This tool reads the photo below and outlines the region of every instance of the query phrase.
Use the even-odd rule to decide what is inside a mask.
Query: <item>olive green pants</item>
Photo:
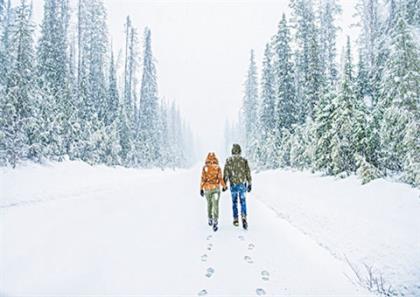
[[[216,189],[212,190],[206,190],[205,192],[205,196],[207,200],[207,204],[208,216],[209,219],[216,219],[217,221],[219,214],[219,205],[220,191],[219,189]]]

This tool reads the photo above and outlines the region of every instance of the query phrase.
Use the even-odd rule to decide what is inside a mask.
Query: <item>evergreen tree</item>
[[[353,133],[354,129],[355,103],[356,99],[353,78],[353,68],[351,56],[350,39],[348,38],[347,43],[345,60],[344,71],[338,96],[335,99],[333,103],[333,110],[332,119],[333,117],[332,128],[331,150],[332,170],[333,174],[339,174],[343,172],[349,173],[354,172],[356,168],[355,157],[355,146]]]
[[[118,116],[119,101],[119,97],[117,83],[116,71],[113,51],[111,49],[111,58],[108,78],[109,82],[108,81],[108,86],[106,106],[105,125],[112,125]]]
[[[156,70],[153,58],[151,44],[151,30],[146,27],[144,37],[144,47],[143,72],[140,95],[140,101],[138,121],[139,122],[138,129],[140,145],[140,165],[145,166],[156,165],[160,158],[159,152],[161,144],[159,142],[160,137],[158,129],[159,119],[159,107],[157,91]]]
[[[278,32],[275,36],[273,42],[274,54],[273,65],[276,83],[275,85],[276,89],[277,111],[277,115],[272,119],[278,123],[278,129],[281,130],[282,128],[291,129],[293,124],[298,121],[299,114],[299,108],[296,95],[294,76],[294,69],[292,61],[292,52],[290,46],[291,38],[285,15],[283,14],[281,22],[279,23]]]
[[[272,55],[270,45],[267,43],[265,50],[262,73],[261,86],[261,99],[262,107],[261,105],[260,125],[261,151],[261,155],[260,162],[263,167],[269,168],[273,168],[274,162],[276,162],[274,155],[276,150],[275,145],[275,139],[277,124],[275,121],[276,117],[276,106],[274,84],[274,78],[272,66]]]
[[[67,32],[69,18],[68,5],[67,0],[46,0],[44,3],[44,16],[42,25],[42,29],[37,51],[37,74],[39,87],[43,94],[44,100],[42,108],[44,119],[43,131],[44,130],[43,144],[45,156],[55,159],[60,159],[65,154],[64,149],[69,147],[70,144],[64,142],[71,138],[66,134],[69,130],[64,128],[70,117],[71,110],[68,109],[68,102],[70,98],[69,80],[68,73],[69,64],[67,52]],[[50,125],[51,119],[55,124]],[[50,118],[54,115],[54,119]]]
[[[338,29],[335,23],[337,15],[341,12],[341,8],[335,0],[320,0],[319,16],[320,30],[319,29],[320,41],[320,60],[322,72],[324,73],[326,80],[329,84],[333,84],[336,82],[337,78],[336,51],[336,37]]]
[[[82,149],[79,156],[84,160],[94,164],[99,158],[95,143],[100,139],[99,135],[102,128],[106,110],[106,92],[105,72],[104,70],[108,45],[107,37],[106,14],[105,8],[102,0],[79,0],[78,21],[79,47],[79,67],[78,71],[79,83],[79,99],[82,105],[79,111],[82,135]]]
[[[124,78],[124,100],[127,112],[129,119],[133,126],[137,125],[137,105],[138,97],[136,96],[138,88],[138,82],[136,79],[137,70],[139,65],[138,56],[138,38],[136,29],[132,25],[131,20],[128,15],[125,28],[126,34],[125,55]]]
[[[2,113],[1,128],[3,141],[2,144],[2,149],[5,153],[7,163],[15,167],[18,161],[26,158],[37,160],[41,158],[39,143],[39,130],[37,110],[38,102],[37,91],[34,85],[33,69],[34,53],[33,44],[34,26],[31,19],[32,15],[32,11],[31,6],[27,4],[25,0],[21,0],[20,4],[15,11],[15,17],[10,32],[10,49],[12,52],[11,68],[6,79],[6,86],[2,103]]]
[[[258,92],[257,73],[257,69],[254,57],[254,52],[255,51],[251,50],[250,62],[248,70],[247,78],[245,82],[245,92],[243,102],[243,109],[245,140],[245,152],[249,159],[253,162],[257,161],[258,135]]]
[[[305,122],[307,116],[311,117],[313,114],[314,107],[319,99],[324,80],[321,67],[320,58],[320,51],[318,39],[318,29],[316,26],[312,0],[291,0],[290,4],[293,12],[295,26],[296,28],[295,40],[297,44],[296,60],[298,87],[298,98],[301,98],[301,102],[300,123]]]
[[[11,59],[13,55],[11,48],[11,27],[13,20],[13,11],[11,6],[11,2],[12,1],[8,0],[6,6],[3,2],[2,7],[2,12],[0,22],[1,26],[0,27],[0,84],[0,91],[5,89],[7,81],[8,73],[11,68]]]
[[[420,183],[420,158],[418,153],[420,150],[420,145],[419,141],[420,137],[420,132],[419,122],[418,118],[416,119],[409,119],[408,124],[406,130],[406,134],[403,141],[403,146],[407,152],[403,165],[404,174],[403,179],[404,181],[413,185],[414,186],[419,187]]]
[[[406,6],[405,10],[407,14],[407,22],[411,25],[418,27],[420,26],[420,2],[417,0],[404,0]]]
[[[370,95],[372,94],[372,92],[370,88],[369,79],[369,75],[368,70],[365,63],[364,58],[361,52],[362,51],[359,51],[359,55],[357,68],[356,87],[356,92],[358,97],[363,99],[363,101],[371,107],[372,107],[372,103]]]
[[[337,95],[335,89],[330,85],[321,98],[316,107],[314,117],[314,141],[313,145],[314,153],[312,162],[315,170],[325,170],[327,174],[332,174],[332,170],[331,141],[334,132],[332,131],[334,106],[333,103]]]
[[[381,123],[380,135],[380,139],[382,151],[382,158],[381,163],[383,167],[396,171],[402,170],[405,157],[406,149],[402,144],[409,124],[409,120],[418,118],[418,113],[420,93],[420,88],[418,83],[420,80],[420,65],[418,49],[400,9],[397,14],[395,23],[391,31],[390,42],[389,57],[385,65],[385,69],[382,82],[381,93],[378,112]]]

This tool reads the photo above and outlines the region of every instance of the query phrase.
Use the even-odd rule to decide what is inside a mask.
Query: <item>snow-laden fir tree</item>
[[[331,140],[333,136],[333,132],[332,128],[333,122],[333,113],[334,109],[333,102],[337,95],[335,87],[328,85],[321,96],[320,100],[315,108],[313,126],[314,136],[313,149],[314,151],[312,163],[315,170],[324,171],[328,174],[332,174]]]
[[[353,75],[353,69],[350,42],[350,40],[348,36],[345,57],[344,71],[338,95],[334,99],[333,103],[331,139],[331,159],[332,173],[337,174],[354,172],[356,170],[355,153],[356,146],[355,141],[354,131],[356,111],[355,103],[357,99],[356,98]]]
[[[98,132],[103,130],[106,111],[106,93],[107,93],[105,73],[105,65],[107,54],[108,44],[105,7],[101,0],[95,0],[89,1],[83,0],[79,0],[78,15],[78,37],[79,47],[78,66],[79,99],[82,105],[79,109],[79,115],[82,133],[81,138],[82,145],[79,155],[82,160],[94,163],[98,159],[98,154],[97,145],[100,133]]]
[[[359,0],[356,6],[358,16],[360,17],[360,21],[359,26],[361,27],[361,31],[359,43],[361,44],[361,49],[363,57],[369,69],[372,69],[375,62],[376,57],[376,49],[380,32],[379,7],[378,0]]]
[[[311,145],[312,141],[312,130],[311,132],[312,123],[309,117],[308,120],[303,124],[297,124],[293,129],[293,133],[290,138],[290,165],[295,168],[302,170],[310,167],[311,163],[312,155],[312,149]]]
[[[419,153],[420,149],[420,126],[419,122],[418,118],[409,118],[405,136],[403,141],[403,145],[407,152],[404,160],[403,167],[404,172],[403,175],[403,180],[408,183],[419,188],[420,184],[420,157]]]
[[[324,80],[321,69],[318,34],[319,31],[316,25],[315,15],[312,0],[291,0],[290,5],[292,9],[293,15],[292,19],[295,27],[295,41],[297,46],[296,57],[296,68],[298,84],[297,94],[300,101],[300,123],[305,122],[307,117],[311,117],[313,114],[314,107],[319,99]]]
[[[15,15],[10,32],[10,46],[7,54],[11,56],[10,63],[10,69],[6,78],[6,84],[4,92],[4,98],[1,102],[2,117],[0,126],[2,139],[2,152],[5,156],[6,161],[14,167],[20,159],[28,159],[38,160],[41,158],[39,134],[39,118],[37,113],[38,101],[38,92],[34,81],[33,70],[33,62],[35,58],[33,41],[34,35],[34,26],[32,22],[32,8],[25,0],[21,0],[20,4],[15,10]]]
[[[296,94],[294,75],[294,66],[292,62],[292,51],[290,46],[291,38],[285,15],[283,14],[282,18],[279,24],[277,33],[273,39],[273,49],[274,53],[273,64],[273,69],[275,77],[276,107],[276,115],[273,119],[277,124],[277,129],[281,130],[282,128],[291,129],[293,124],[295,124],[298,120],[299,114],[299,103]]]
[[[117,78],[116,69],[113,50],[111,48],[111,57],[108,76],[108,81],[106,107],[107,112],[104,121],[106,126],[112,125],[117,119],[118,115],[118,110],[120,102],[119,103],[119,98],[117,82]]]
[[[65,142],[71,138],[65,133],[72,130],[65,129],[71,116],[72,110],[68,108],[71,97],[69,86],[69,78],[68,71],[69,65],[68,54],[67,35],[69,19],[69,9],[67,0],[46,0],[44,3],[44,15],[41,27],[41,36],[38,43],[37,56],[37,81],[43,97],[42,107],[44,119],[43,122],[43,129],[44,137],[42,137],[43,142],[44,156],[53,159],[60,159],[66,152],[63,150],[71,145]]]
[[[124,96],[124,100],[126,108],[130,121],[136,125],[137,117],[138,89],[137,72],[139,64],[139,60],[138,37],[137,31],[132,25],[131,18],[127,16],[125,28],[125,51],[124,74],[124,90],[123,92]]]
[[[141,166],[157,165],[160,159],[160,148],[161,144],[159,143],[160,137],[158,128],[159,120],[159,106],[157,90],[156,71],[154,59],[152,54],[151,39],[151,30],[146,27],[144,35],[143,69],[143,71],[140,94],[140,101],[138,119],[138,126],[139,156],[139,161]]]
[[[405,9],[408,24],[412,25],[418,28],[420,25],[420,2],[417,0],[405,0],[401,3],[405,3],[406,6]]]
[[[320,30],[319,28],[320,50],[320,58],[321,70],[325,77],[327,84],[334,84],[337,79],[336,50],[336,42],[337,32],[339,29],[336,24],[336,20],[337,16],[341,13],[341,8],[336,0],[321,0],[319,3],[319,22]]]
[[[380,136],[382,155],[381,163],[383,167],[394,171],[398,171],[402,170],[405,157],[407,153],[407,149],[403,144],[404,137],[407,132],[407,125],[417,125],[409,123],[411,121],[418,121],[419,115],[420,91],[420,67],[419,50],[412,35],[411,31],[400,8],[397,13],[396,20],[394,26],[390,32],[390,40],[389,57],[385,65],[383,78],[381,86],[381,94],[378,111],[380,114],[381,123]]]
[[[8,72],[11,68],[11,60],[12,56],[10,40],[11,38],[11,26],[13,19],[13,11],[11,5],[11,1],[7,0],[7,3],[2,3],[2,12],[0,22],[0,83],[0,91],[5,88],[8,76]]]
[[[270,44],[266,44],[263,62],[261,81],[261,99],[259,136],[260,140],[261,156],[259,159],[260,166],[264,168],[274,168],[277,161],[275,156],[276,148],[276,132],[278,128],[278,125],[276,121],[277,117],[274,76],[272,60],[272,54]]]
[[[280,133],[280,145],[278,151],[277,150],[278,165],[283,168],[285,167],[289,167],[291,164],[291,160],[290,156],[291,150],[291,140],[292,134],[291,134],[289,129],[285,128],[282,129],[282,130],[277,133]]]
[[[250,61],[247,76],[245,83],[245,90],[243,102],[243,109],[242,107],[244,122],[245,152],[249,159],[253,162],[257,161],[259,133],[258,128],[258,92],[257,71],[257,67],[255,61],[254,52],[252,49],[250,57]]]

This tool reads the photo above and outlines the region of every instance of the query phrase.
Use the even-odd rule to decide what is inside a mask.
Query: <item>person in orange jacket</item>
[[[208,224],[212,227],[214,231],[218,231],[219,204],[220,194],[220,185],[225,192],[227,188],[222,175],[222,171],[219,166],[219,162],[214,152],[210,152],[207,157],[205,162],[205,166],[203,167],[201,177],[200,194],[202,197],[206,197],[207,202]]]

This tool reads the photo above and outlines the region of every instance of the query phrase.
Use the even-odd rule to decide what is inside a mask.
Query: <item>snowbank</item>
[[[106,192],[111,190],[115,190],[115,183],[121,181],[119,185],[121,189],[141,183],[153,182],[161,177],[165,174],[174,174],[172,170],[163,171],[159,169],[151,169],[145,170],[133,169],[122,167],[109,167],[102,165],[93,166],[81,161],[66,161],[64,162],[49,162],[45,164],[40,164],[29,162],[21,165],[15,169],[4,167],[0,167],[0,208],[2,208],[59,199],[73,198],[89,193],[96,194],[100,192]]]
[[[376,276],[382,275],[386,282],[391,285],[397,292],[412,296],[420,296],[420,200],[419,195],[420,191],[405,184],[392,182],[381,179],[376,180],[362,186],[355,176],[344,179],[338,180],[333,177],[323,177],[306,172],[283,171],[277,170],[260,173],[256,175],[254,185],[257,198],[271,208],[280,216],[309,236],[313,238],[322,246],[326,248],[336,257],[343,260],[348,259],[366,278],[367,274],[365,265],[372,268]]]

